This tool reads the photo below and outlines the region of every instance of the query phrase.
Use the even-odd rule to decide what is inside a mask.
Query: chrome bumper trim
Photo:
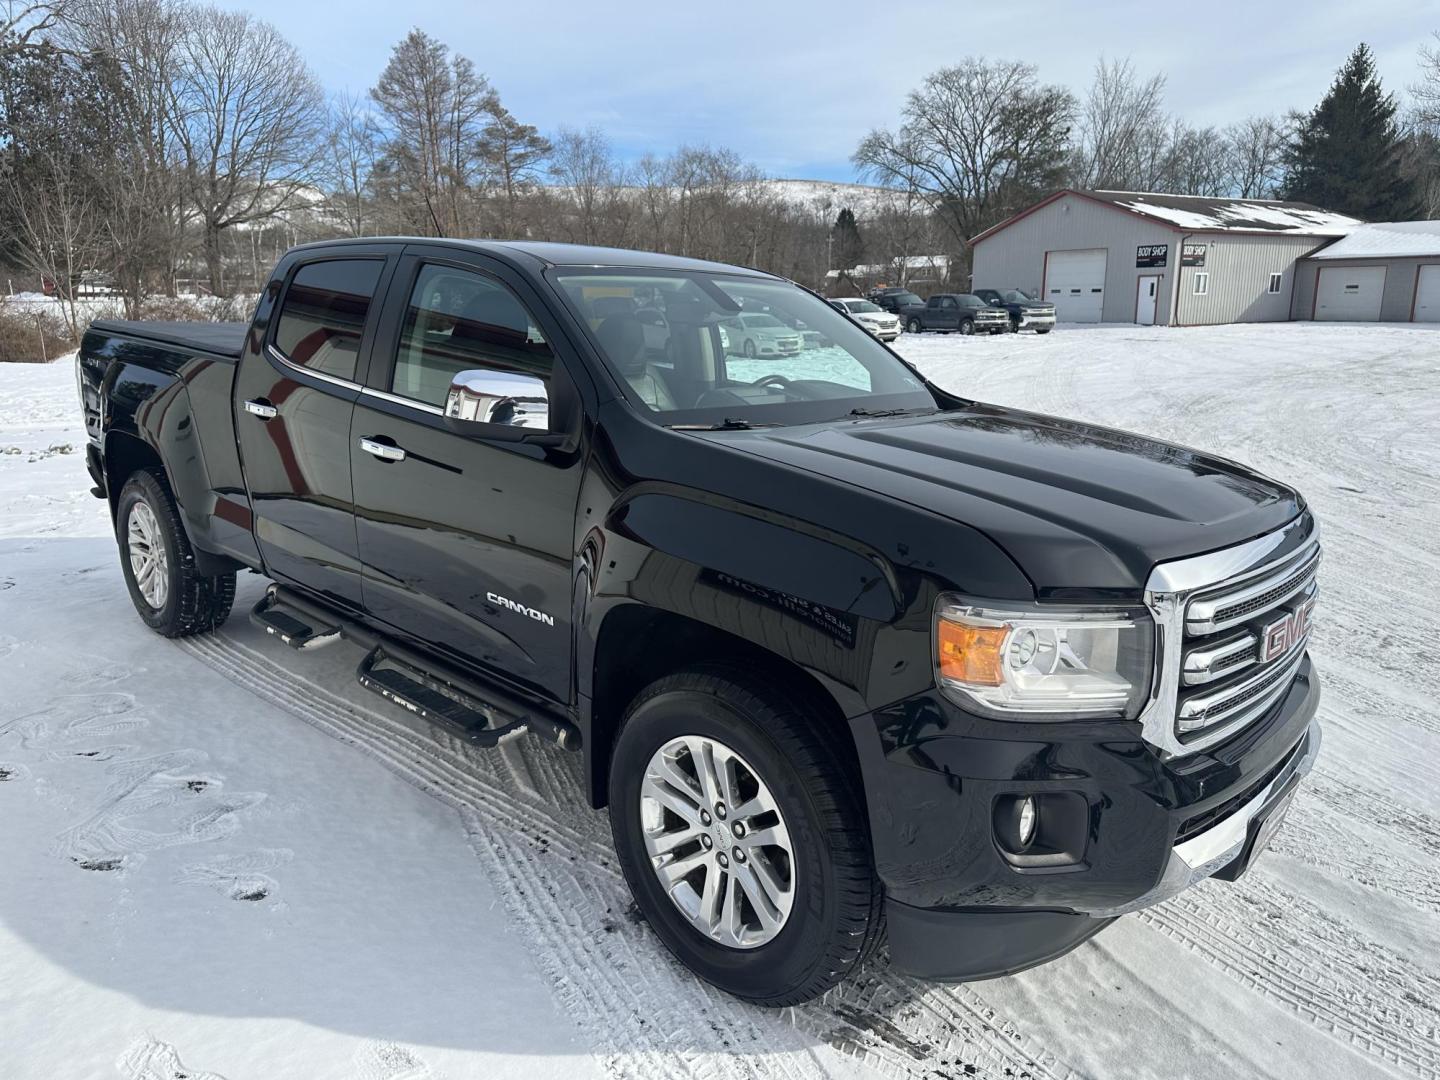
[[[1173,847],[1166,866],[1157,884],[1139,897],[1123,905],[1105,908],[1086,909],[1086,913],[1096,917],[1112,917],[1152,906],[1172,897],[1211,876],[1241,855],[1249,836],[1249,825],[1276,794],[1311,771],[1319,752],[1322,737],[1319,719],[1312,719],[1307,729],[1305,750],[1292,766],[1281,773],[1245,804],[1210,828]]]

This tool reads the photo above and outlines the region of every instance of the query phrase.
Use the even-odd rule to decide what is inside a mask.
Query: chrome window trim
[[[1182,741],[1177,730],[1177,711],[1182,682],[1182,666],[1186,642],[1185,614],[1191,595],[1218,586],[1270,574],[1293,562],[1318,543],[1318,523],[1307,512],[1280,529],[1244,543],[1218,551],[1157,564],[1147,580],[1144,601],[1155,623],[1155,675],[1151,699],[1139,717],[1142,739],[1167,759],[1195,754],[1233,734],[1239,723],[1229,722],[1192,732]]]
[[[312,369],[293,361],[285,355],[272,343],[268,343],[266,348],[270,356],[290,370],[300,372],[325,382],[350,390],[359,390],[363,389],[359,383],[352,380],[347,380],[316,369]]]
[[[367,387],[360,387],[362,396],[370,397],[409,407],[428,414],[444,417],[445,413],[443,409],[418,400],[409,398],[389,392]]]

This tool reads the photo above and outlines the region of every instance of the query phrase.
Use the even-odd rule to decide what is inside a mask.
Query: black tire
[[[742,350],[744,357],[753,359],[758,355],[754,341],[747,338],[743,344]]]
[[[906,324],[906,332],[918,334],[923,331],[923,326],[921,322],[918,318],[910,318]]]
[[[649,685],[630,705],[615,745],[609,779],[609,808],[619,861],[640,910],[667,948],[696,975],[732,994],[763,1006],[784,1007],[813,999],[842,980],[874,951],[883,933],[882,891],[873,866],[867,820],[858,776],[837,751],[832,740],[849,738],[845,729],[824,734],[824,720],[804,701],[737,669],[709,668],[676,673]],[[678,910],[653,871],[641,830],[640,787],[653,753],[681,734],[707,736],[738,752],[765,782],[782,811],[794,849],[795,896],[788,920],[771,941],[751,949],[732,948],[707,937]]]
[[[972,319],[963,319],[959,325],[958,330],[962,335],[968,336],[975,334],[975,327]]]
[[[150,628],[169,638],[214,631],[226,621],[234,600],[236,581],[235,573],[207,577],[197,570],[194,552],[185,533],[164,473],[158,468],[146,468],[133,473],[123,486],[117,506],[116,531],[123,573],[136,611]],[[129,531],[130,517],[141,502],[148,506],[157,527],[158,541],[165,547],[166,587],[164,601],[157,608],[147,600],[138,582],[132,565]]]
[[[1051,328],[1037,328],[1035,332],[1039,335],[1044,335],[1049,333]]]

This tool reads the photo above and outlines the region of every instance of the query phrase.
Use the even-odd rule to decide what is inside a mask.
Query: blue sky
[[[1216,0],[1204,3],[976,3],[872,0],[868,3],[729,0],[718,4],[679,0],[589,0],[516,4],[350,0],[321,4],[281,0],[220,0],[220,6],[248,10],[273,23],[297,45],[328,89],[364,92],[374,82],[395,42],[416,25],[473,59],[517,116],[548,131],[562,125],[603,127],[626,158],[688,142],[730,146],[774,176],[854,180],[848,157],[869,128],[892,124],[905,95],[930,71],[970,54],[1019,59],[1038,65],[1042,79],[1084,91],[1098,55],[1129,56],[1140,71],[1167,75],[1169,109],[1195,124],[1220,124],[1252,114],[1313,107],[1350,50],[1362,39],[1374,49],[1386,87],[1401,92],[1418,77],[1417,51],[1440,26],[1440,4],[1432,0],[1323,0],[1311,3]]]

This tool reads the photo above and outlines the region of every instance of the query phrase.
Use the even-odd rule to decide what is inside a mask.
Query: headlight
[[[1012,609],[976,606],[956,596],[942,597],[935,617],[935,653],[939,687],[958,704],[1017,719],[1063,719],[1069,717],[1137,717],[1149,695],[1154,671],[1154,625],[1144,608],[1077,609],[1040,606]]]

